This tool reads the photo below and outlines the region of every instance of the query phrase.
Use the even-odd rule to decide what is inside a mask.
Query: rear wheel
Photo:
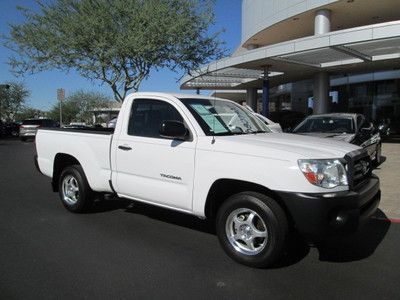
[[[218,237],[221,244],[226,253],[236,261],[248,266],[261,268],[270,266],[278,260],[283,251],[288,230],[288,224],[286,216],[281,207],[272,199],[262,194],[253,192],[244,192],[232,196],[223,203],[217,214],[216,227]]]
[[[73,165],[65,168],[62,172],[59,179],[59,195],[61,200],[63,204],[69,211],[77,213],[85,212],[89,210],[93,204],[94,194],[89,185],[83,170],[80,165]]]

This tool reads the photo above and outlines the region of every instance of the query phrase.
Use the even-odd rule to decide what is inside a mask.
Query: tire
[[[25,137],[20,137],[20,139],[23,143],[24,142],[28,139]]]
[[[77,213],[83,213],[89,211],[93,203],[94,197],[94,193],[91,189],[89,185],[83,170],[80,165],[73,165],[65,168],[61,173],[59,180],[59,195],[62,202],[66,209],[72,212]]]
[[[274,200],[267,196],[256,192],[243,192],[229,197],[222,205],[218,211],[216,222],[216,230],[221,246],[232,259],[242,264],[252,267],[261,268],[265,268],[277,262],[283,252],[288,232],[288,223],[287,218],[283,210]]]

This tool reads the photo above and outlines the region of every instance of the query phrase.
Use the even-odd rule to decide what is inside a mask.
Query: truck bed
[[[36,143],[39,167],[42,173],[52,178],[55,163],[60,156],[70,156],[76,159],[85,171],[88,181],[93,190],[101,192],[111,192],[109,181],[111,177],[110,148],[114,129],[102,128],[40,128],[37,133],[36,138]]]

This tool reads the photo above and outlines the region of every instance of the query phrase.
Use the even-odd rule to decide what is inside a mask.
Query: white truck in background
[[[243,264],[255,267],[266,267],[276,262],[283,251],[289,230],[293,228],[312,239],[329,235],[353,232],[375,212],[380,200],[379,179],[371,173],[369,155],[360,147],[343,142],[289,134],[271,134],[263,122],[241,106],[229,100],[200,96],[157,93],[136,93],[127,97],[122,106],[115,129],[39,129],[36,138],[37,155],[34,160],[40,172],[52,178],[53,191],[58,191],[63,205],[72,212],[84,212],[90,209],[95,193],[112,193],[124,198],[148,203],[215,220],[217,234],[223,248],[230,257]]]

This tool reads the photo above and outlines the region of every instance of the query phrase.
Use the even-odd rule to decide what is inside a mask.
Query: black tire
[[[25,137],[20,137],[20,139],[23,143],[24,142],[28,139]]]
[[[284,211],[274,200],[267,196],[256,192],[243,192],[229,197],[221,206],[217,213],[216,226],[217,234],[222,247],[231,258],[240,263],[252,267],[261,268],[265,268],[272,265],[279,260],[280,256],[283,254],[288,232],[288,222]],[[253,243],[257,243],[258,253],[242,253],[244,251],[238,243],[243,245],[246,249],[246,244],[241,240],[231,242],[228,236],[233,236],[229,233],[232,227],[233,233],[237,234],[236,225],[230,225],[231,216],[242,209],[249,210],[256,213],[254,217],[261,226],[260,230],[268,233],[267,238],[262,238],[256,237]],[[247,222],[248,216],[239,216],[246,218],[244,222]],[[262,230],[265,225],[265,230]]]
[[[66,209],[72,212],[77,213],[83,213],[89,211],[92,206],[94,199],[95,193],[91,189],[89,185],[83,169],[80,165],[73,165],[65,168],[61,173],[59,180],[59,195],[62,202]],[[63,187],[64,181],[70,179],[73,181],[71,178],[75,180],[75,184],[78,188],[78,190],[74,195],[69,197],[65,195],[67,187]]]

